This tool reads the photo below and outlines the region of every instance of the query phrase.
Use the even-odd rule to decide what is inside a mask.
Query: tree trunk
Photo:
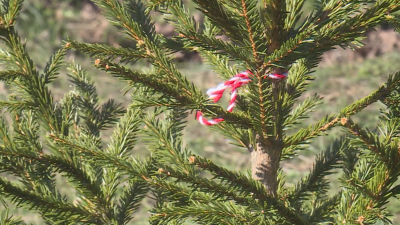
[[[278,186],[277,177],[277,173],[279,168],[280,154],[280,150],[272,148],[274,146],[266,146],[259,140],[257,140],[257,144],[251,153],[252,173],[252,178],[259,181],[263,184],[267,191],[267,193],[273,196],[277,196],[277,190]]]

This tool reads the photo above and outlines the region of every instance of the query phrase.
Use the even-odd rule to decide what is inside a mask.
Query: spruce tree
[[[131,221],[146,196],[154,199],[149,224],[183,224],[190,222],[200,224],[360,224],[391,223],[390,216],[385,207],[400,191],[396,182],[400,172],[400,106],[400,72],[390,75],[386,83],[369,95],[305,128],[298,126],[322,100],[318,94],[299,100],[314,78],[312,74],[320,61],[323,53],[336,47],[356,47],[362,44],[363,34],[384,22],[400,28],[399,0],[323,0],[315,2],[313,12],[304,17],[302,10],[305,0],[192,0],[206,18],[204,24],[196,23],[182,1],[154,0],[145,3],[137,0],[94,0],[109,21],[134,42],[135,46],[118,48],[102,44],[91,44],[68,40],[62,48],[51,56],[44,70],[39,72],[14,27],[24,0],[1,0],[0,37],[6,47],[0,53],[0,58],[4,68],[0,73],[0,79],[13,87],[15,92],[8,100],[0,102],[0,106],[11,118],[10,123],[2,119],[0,126],[0,170],[5,176],[0,176],[0,191],[3,205],[27,208],[40,214],[46,224],[126,224]],[[193,154],[183,143],[183,131],[190,112],[197,112],[199,122],[215,124],[200,129],[211,128],[251,154],[251,167],[248,174],[229,170],[200,155]],[[74,88],[59,101],[55,101],[48,86],[58,78],[67,50],[83,52],[92,58],[94,66],[125,82],[133,92],[131,104],[126,109],[112,99],[100,105],[95,86],[87,72],[78,65],[72,64],[68,66],[70,80]],[[223,108],[192,83],[177,68],[173,57],[176,51],[196,51],[223,80],[241,74],[230,82],[240,87],[239,96],[229,104],[237,104],[234,110]],[[280,166],[283,160],[294,158],[318,136],[328,135],[331,128],[341,126],[344,134],[317,156],[311,172],[293,186],[285,185],[285,178]],[[384,104],[376,131],[371,131],[354,122],[351,117],[378,100]],[[155,11],[162,14],[176,29],[178,35],[168,38],[156,33],[151,15]],[[56,176],[61,174],[76,191],[72,200],[60,193]],[[139,137],[152,155],[141,160],[131,153]],[[342,171],[340,191],[332,194],[327,176],[339,170]],[[145,61],[153,66],[147,71],[136,71],[130,65],[138,61]],[[12,218],[5,210],[1,217],[2,224],[24,224],[17,218]],[[110,127],[114,129],[109,142],[104,144],[101,137],[102,131]],[[219,35],[225,35],[227,40],[220,39]],[[216,119],[208,121],[203,117]]]

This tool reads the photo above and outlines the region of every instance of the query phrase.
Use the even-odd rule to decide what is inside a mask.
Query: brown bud
[[[190,156],[189,159],[189,163],[195,163],[196,157],[194,156]]]
[[[363,222],[365,218],[364,216],[359,216],[357,220],[355,221],[359,224],[363,224]]]
[[[346,125],[348,121],[348,118],[344,117],[342,118],[341,119],[341,123],[342,125]]]

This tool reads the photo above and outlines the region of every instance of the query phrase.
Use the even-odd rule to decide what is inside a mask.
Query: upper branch
[[[382,99],[386,98],[397,85],[399,85],[400,79],[400,72],[397,72],[394,76],[389,78],[388,82],[377,90],[364,98],[357,101],[342,109],[337,115],[333,114],[328,116],[322,120],[305,128],[300,129],[299,131],[284,140],[284,147],[288,148],[294,145],[299,145],[312,138],[321,135],[326,131],[336,126],[340,123],[341,118],[348,117],[357,113],[366,107],[375,102]]]
[[[248,13],[247,5],[245,0],[241,0],[242,6],[242,16],[245,18],[247,30],[249,34],[249,39],[251,43],[253,54],[254,59],[257,63],[259,61],[258,52],[257,54],[257,49],[255,41],[253,37],[254,33],[252,27]]]

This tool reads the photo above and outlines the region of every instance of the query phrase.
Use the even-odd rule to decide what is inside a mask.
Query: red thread
[[[204,125],[214,125],[220,122],[224,121],[224,119],[223,118],[219,118],[210,120],[205,119],[202,115],[202,112],[201,111],[197,111],[196,117],[199,122]]]
[[[248,77],[254,74],[249,71],[245,71],[237,74],[233,77],[223,83],[219,84],[216,88],[210,88],[207,92],[209,99],[213,99],[214,103],[218,102],[221,98],[226,88],[231,88],[231,98],[229,102],[229,105],[227,109],[228,112],[232,112],[233,109],[236,104],[237,93],[236,89],[250,82],[252,80]],[[197,111],[196,116],[197,120],[202,124],[208,126],[217,124],[225,120],[223,118],[219,118],[208,120],[203,117],[203,113],[201,111]],[[268,74],[266,77],[273,79],[284,79],[289,75],[286,73],[282,74],[278,74]]]

